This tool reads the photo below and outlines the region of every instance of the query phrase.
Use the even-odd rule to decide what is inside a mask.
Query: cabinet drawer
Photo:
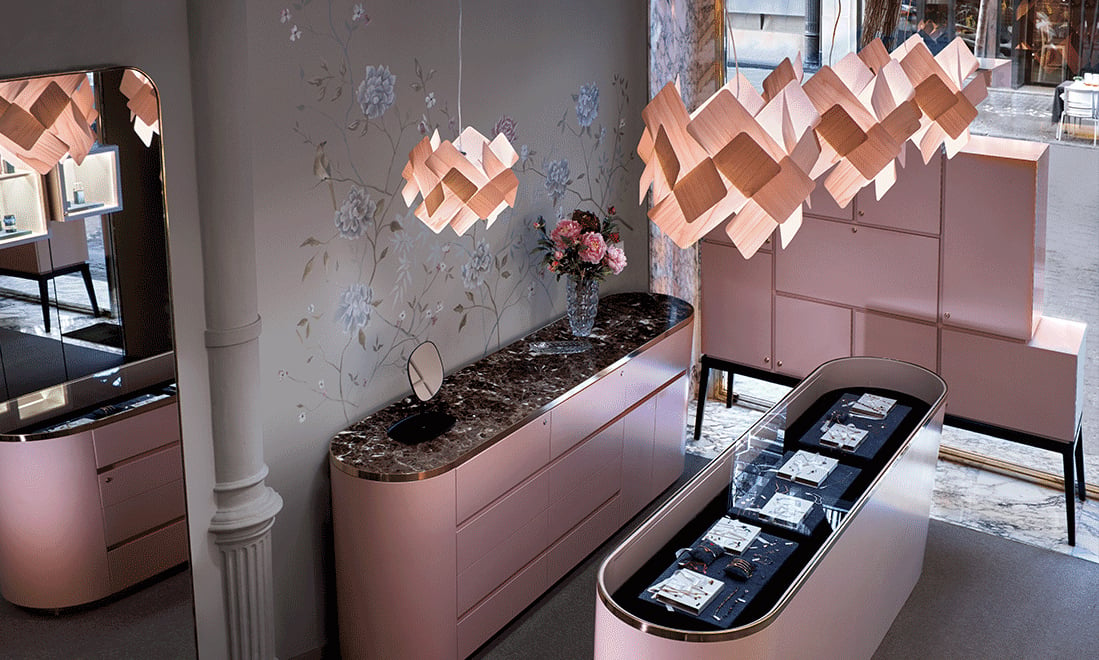
[[[934,325],[915,322],[911,320],[870,313],[856,312],[855,316],[853,355],[893,358],[917,364],[933,371],[938,371],[938,331]]]
[[[621,368],[599,379],[555,407],[553,411],[554,421],[551,431],[551,444],[550,458],[556,458],[604,424],[621,414],[624,409],[624,373]]]
[[[106,471],[99,475],[99,483],[102,505],[106,507],[114,505],[157,487],[183,478],[180,444],[175,444],[134,461],[124,464],[119,467]]]
[[[941,152],[936,152],[929,163],[925,166],[918,148],[908,140],[905,144],[907,167],[901,169],[898,163],[897,180],[881,200],[876,199],[875,186],[869,186],[858,193],[855,204],[857,208],[856,219],[858,223],[936,235],[940,234],[940,209],[942,166],[943,158]]]
[[[775,324],[775,371],[801,378],[826,361],[839,357],[849,357],[851,348],[851,311],[847,308],[776,295]]]
[[[693,335],[693,323],[689,323],[630,360],[624,367],[626,386],[624,406],[628,407],[643,399],[667,382],[690,367]]]
[[[545,550],[548,544],[547,535],[548,512],[544,511],[518,529],[496,546],[492,552],[482,557],[457,575],[457,612],[465,612],[498,587],[525,565]]]
[[[549,439],[552,425],[549,412],[522,427],[456,469],[456,505],[457,521],[463,521],[549,463]]]
[[[610,462],[621,458],[624,422],[620,420],[592,437],[555,463],[549,470],[550,480],[549,501],[555,501],[572,493]]]
[[[703,242],[701,249],[702,271],[701,289],[702,305],[705,310],[701,331],[702,352],[708,355],[729,360],[762,369],[771,369],[772,291],[773,286],[772,267],[774,257],[767,253],[758,253],[748,260],[743,259],[735,248]]]
[[[553,585],[592,552],[601,545],[619,529],[621,516],[618,497],[614,497],[606,503],[557,542],[547,554],[548,585]]]
[[[947,413],[986,422],[1069,443],[1074,439],[1083,404],[1083,372],[1086,324],[1043,317],[1032,340],[1024,343],[947,329],[942,329],[942,377],[949,385]]]
[[[864,309],[935,321],[938,313],[938,273],[939,241],[935,238],[806,217],[796,240],[785,250],[776,254],[775,283],[777,290]]]
[[[112,592],[118,591],[188,560],[187,525],[184,519],[153,533],[134,540],[107,553],[111,588]]]
[[[93,444],[95,448],[97,469],[127,458],[173,442],[180,442],[181,438],[177,403],[172,403],[96,428],[93,432]]]
[[[474,516],[456,532],[457,571],[462,572],[476,561],[491,553],[517,529],[528,523],[549,506],[549,472],[543,472]]]
[[[457,622],[458,658],[464,658],[468,656],[545,591],[547,587],[546,558],[542,557],[514,576],[495,593],[479,604]],[[430,634],[430,630],[423,633]]]
[[[105,507],[103,511],[106,536],[106,542],[109,547],[184,515],[185,511],[185,499],[183,481],[177,480],[111,506]]]
[[[568,494],[556,499],[550,507],[548,537],[551,542],[558,539],[590,514],[604,502],[619,492],[621,480],[621,458],[617,455],[613,460],[597,471],[585,482]]]

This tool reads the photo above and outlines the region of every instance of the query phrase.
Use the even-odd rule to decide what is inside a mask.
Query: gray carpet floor
[[[964,658],[971,660],[1018,658],[1095,658],[1099,648],[1099,565],[932,519],[930,525],[923,575],[874,656],[875,660]],[[602,559],[647,515],[643,512],[627,529],[608,542],[471,657],[483,660],[567,660],[591,658],[594,650],[595,576]],[[699,470],[706,460],[688,456],[688,473]]]

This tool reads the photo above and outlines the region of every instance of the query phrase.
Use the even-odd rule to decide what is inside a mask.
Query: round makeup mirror
[[[428,401],[437,393],[441,385],[443,377],[443,367],[440,353],[436,344],[430,341],[424,341],[411,354],[408,361],[408,375],[410,384],[414,394],[421,401]]]

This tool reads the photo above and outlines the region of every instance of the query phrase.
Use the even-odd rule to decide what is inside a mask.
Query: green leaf
[[[312,246],[318,246],[322,244],[319,241],[313,237],[310,237],[303,241],[299,247]]]
[[[471,303],[475,302],[475,300],[474,296],[472,292],[467,290],[466,293],[465,291],[466,296]]]
[[[582,173],[575,177],[575,180],[579,181],[579,180],[584,178],[587,175],[584,173]]]
[[[387,245],[387,247],[383,249],[378,258],[378,261],[384,260],[387,255],[389,247]]]
[[[313,265],[316,255],[311,257],[304,268],[302,277],[302,281],[304,281],[311,271],[313,267]]]
[[[365,351],[366,348],[366,337],[365,332],[361,329],[359,329],[358,334],[358,342]]]
[[[503,271],[501,274],[501,278],[506,279],[510,277],[511,273],[508,271]]]
[[[329,263],[329,254],[326,250],[323,254],[323,264],[324,266],[326,271],[327,271]]]
[[[298,328],[299,327],[306,325],[308,323],[308,319],[306,318],[301,318],[297,324]]]
[[[461,304],[459,304],[454,307],[453,311],[456,313],[462,313],[464,310],[464,306]]]
[[[461,332],[461,331],[465,326],[467,322],[468,316],[469,315],[463,315],[460,320],[458,331]]]
[[[395,233],[402,230],[404,228],[398,221],[394,220],[389,225],[390,231]]]
[[[347,125],[347,130],[354,131],[358,129],[360,125],[362,120],[356,120]]]

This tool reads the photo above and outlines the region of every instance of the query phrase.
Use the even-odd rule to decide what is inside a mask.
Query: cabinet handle
[[[770,358],[769,356],[765,356],[763,359],[763,361],[765,364],[769,364],[770,362]]]
[[[109,476],[104,479],[104,483],[110,483],[113,481],[113,477],[112,477]]]
[[[852,227],[851,229],[852,233],[857,233],[858,229],[857,227]]]
[[[777,367],[781,367],[783,366],[783,362],[780,360],[776,362]]]
[[[949,320],[951,316],[949,312],[945,312],[943,315],[944,320]]]
[[[862,210],[860,210],[856,213],[859,217],[863,217],[865,214],[866,213]]]

